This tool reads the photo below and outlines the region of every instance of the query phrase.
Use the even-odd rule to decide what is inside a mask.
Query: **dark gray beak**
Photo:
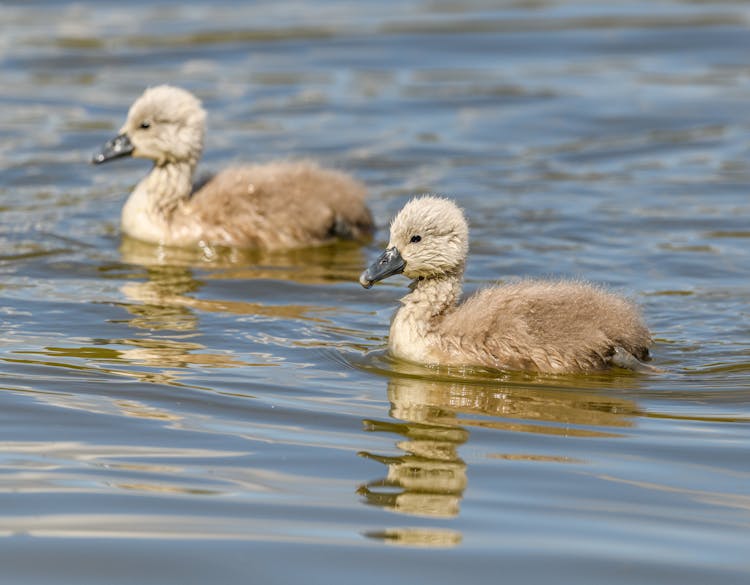
[[[92,161],[93,164],[100,164],[113,159],[131,155],[134,149],[134,147],[126,134],[121,134],[106,142],[101,151],[93,156]]]
[[[369,289],[374,283],[404,271],[406,264],[396,247],[386,249],[360,276],[359,281],[364,288]]]

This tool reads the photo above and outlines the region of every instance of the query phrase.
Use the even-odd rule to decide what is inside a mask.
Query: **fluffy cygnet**
[[[425,195],[410,201],[392,221],[388,248],[360,277],[360,283],[366,288],[389,276],[402,273],[413,280],[391,323],[389,348],[393,356],[422,364],[484,367],[552,373],[590,372],[616,366],[641,369],[641,361],[649,359],[650,334],[637,309],[623,298],[582,282],[528,280],[481,290],[459,305],[464,268],[468,250],[468,225],[461,210],[451,200]]]
[[[364,239],[370,236],[373,228],[372,217],[365,203],[365,190],[362,184],[341,172],[322,168],[310,161],[270,163],[227,168],[200,184],[194,183],[194,171],[202,153],[205,125],[205,112],[199,100],[187,91],[176,87],[164,85],[147,89],[130,108],[127,119],[118,136],[106,143],[92,161],[97,164],[124,156],[150,159],[155,163],[150,173],[138,183],[122,210],[122,230],[138,240],[173,246],[190,246],[200,243],[236,247],[276,249],[318,245],[337,239]]]

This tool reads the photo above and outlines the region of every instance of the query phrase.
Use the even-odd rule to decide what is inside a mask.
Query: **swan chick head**
[[[206,114],[199,100],[188,91],[174,86],[160,85],[146,90],[131,106],[125,123],[122,127],[118,136],[107,142],[99,153],[94,156],[93,163],[98,164],[124,156],[131,156],[153,160],[158,167],[168,163],[187,162],[194,165],[202,153]]]
[[[368,289],[373,283],[395,274],[402,273],[410,279],[436,277],[446,274],[454,273],[463,267],[468,251],[468,224],[461,209],[451,200],[430,195],[413,198],[402,209],[393,220],[390,230],[390,240],[387,248],[376,261],[360,275],[360,284]]]

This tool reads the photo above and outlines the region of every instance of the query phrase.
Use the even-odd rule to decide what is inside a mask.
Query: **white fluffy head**
[[[468,252],[468,224],[461,209],[451,200],[436,196],[426,195],[410,200],[396,216],[391,224],[389,248],[394,247],[398,250],[405,263],[404,275],[410,278],[429,277],[452,272],[463,266]]]
[[[134,148],[132,156],[154,160],[158,166],[169,162],[183,162],[196,163],[202,152],[206,115],[200,101],[188,91],[174,86],[160,85],[146,90],[130,108],[127,119],[120,132],[127,135]]]

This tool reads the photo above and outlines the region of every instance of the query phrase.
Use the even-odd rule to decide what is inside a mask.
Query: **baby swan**
[[[200,101],[188,91],[175,87],[163,85],[147,89],[130,108],[127,119],[118,136],[107,142],[92,162],[99,164],[119,157],[128,156],[150,159],[155,164],[149,174],[139,182],[122,209],[122,230],[131,237],[148,242],[173,246],[191,246],[197,244],[212,244],[232,247],[278,249],[318,245],[337,239],[365,239],[371,235],[374,223],[365,202],[365,190],[361,183],[338,171],[322,168],[310,161],[261,164],[227,168],[200,184],[194,183],[194,171],[202,153],[206,115]]]
[[[396,357],[425,364],[459,366],[481,366],[504,370],[519,370],[552,373],[591,372],[617,366],[635,369],[647,368],[640,361],[649,359],[650,334],[637,309],[624,299],[588,284],[577,282],[528,280],[481,290],[458,305],[468,247],[468,225],[461,210],[451,200],[424,195],[408,202],[391,223],[389,246],[378,259],[361,274],[360,283],[366,288],[389,276],[402,273],[413,280],[390,325],[389,350]]]

